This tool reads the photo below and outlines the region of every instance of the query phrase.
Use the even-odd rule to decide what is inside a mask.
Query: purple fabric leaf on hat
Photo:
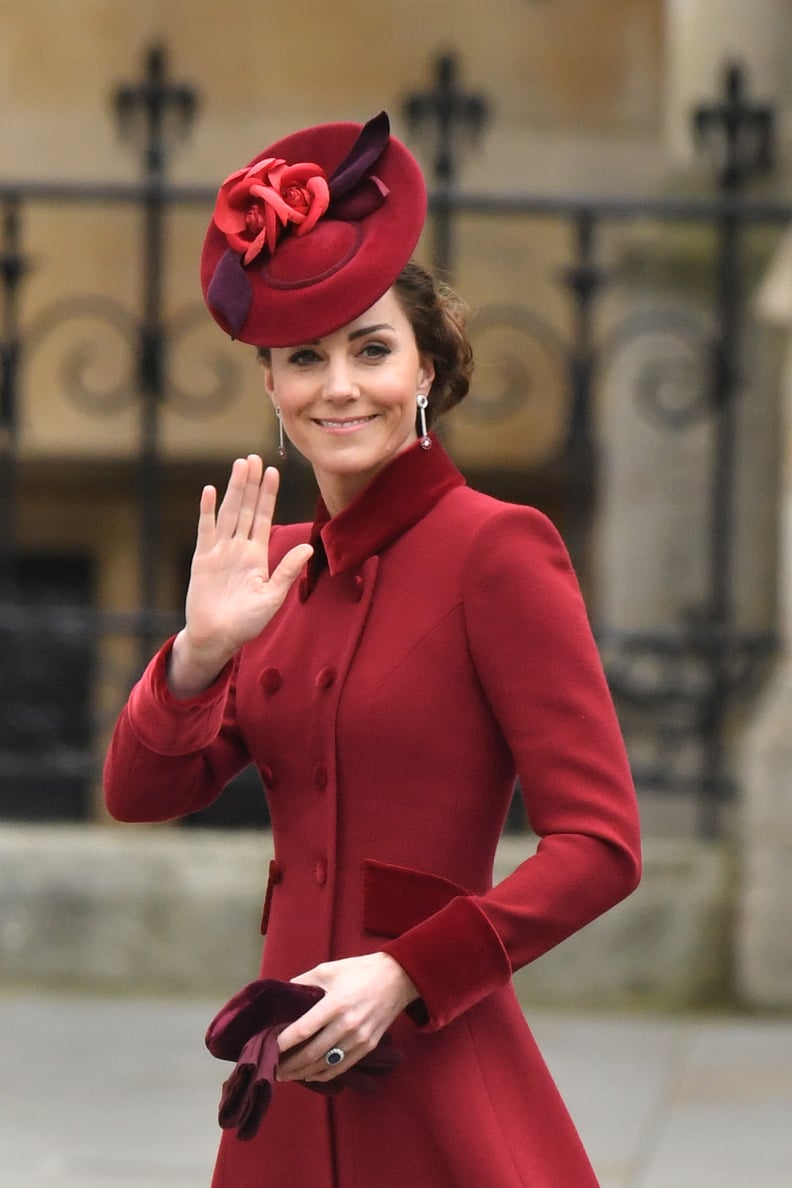
[[[331,204],[346,194],[362,180],[379,159],[388,144],[390,133],[390,125],[387,113],[383,111],[366,123],[363,127],[348,154],[338,166],[329,180]]]
[[[345,195],[333,203],[332,208],[333,217],[345,220],[356,221],[369,215],[382,206],[389,193],[389,189],[378,177],[371,175],[354,188],[352,192]]]
[[[247,318],[252,304],[253,294],[249,279],[243,267],[242,258],[229,248],[220,259],[215,270],[207,291],[207,303],[224,318],[228,325],[232,338],[236,338],[243,327]]]

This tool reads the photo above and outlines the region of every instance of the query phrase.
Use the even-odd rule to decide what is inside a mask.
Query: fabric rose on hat
[[[267,158],[249,167],[232,173],[221,185],[214,212],[214,222],[225,235],[230,249],[243,257],[243,264],[249,265],[265,247],[272,253],[283,229],[292,224],[297,237],[308,233],[327,210],[330,203],[330,193],[326,174],[320,166],[306,162],[290,165],[278,158]]]
[[[259,344],[272,330],[268,315],[274,306],[265,267],[249,267],[252,263],[264,265],[262,254],[276,255],[280,244],[291,239],[291,275],[297,288],[310,286],[313,264],[308,263],[309,274],[301,275],[296,240],[307,235],[325,215],[328,221],[355,223],[368,219],[389,200],[389,186],[376,172],[390,142],[389,116],[383,111],[363,125],[347,153],[329,175],[324,168],[312,162],[289,163],[277,155],[278,145],[267,151],[273,153],[230,175],[221,185],[201,260],[205,299],[212,314],[230,336]],[[322,146],[325,136],[335,139],[335,124],[308,130],[310,143]],[[423,180],[418,172],[410,192],[416,195],[421,224],[425,207]],[[247,322],[254,304],[254,284],[258,299],[255,327]],[[311,260],[310,241],[304,257]],[[212,258],[212,272],[206,264]],[[301,150],[314,154],[312,147]]]

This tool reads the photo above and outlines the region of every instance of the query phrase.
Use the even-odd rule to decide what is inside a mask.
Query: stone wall
[[[759,1006],[792,1009],[792,928],[790,924],[790,903],[792,899],[792,797],[789,790],[792,767],[792,559],[792,329],[792,230],[788,230],[755,300],[757,313],[785,339],[786,365],[781,404],[783,411],[779,433],[782,457],[777,496],[780,513],[778,569],[780,647],[774,674],[753,716],[742,747],[739,853],[744,888],[736,931],[736,968],[742,995]]]
[[[0,829],[0,971],[5,982],[40,988],[69,988],[101,992],[168,992],[222,997],[256,975],[261,943],[258,926],[271,844],[269,835],[199,831],[163,827],[71,827],[5,826]],[[687,841],[648,839],[643,883],[631,898],[516,976],[523,1002],[567,1006],[690,1006],[721,1001],[732,996],[729,962],[732,911],[730,861],[724,848]],[[533,847],[527,839],[510,837],[501,843],[495,877],[504,877]]]

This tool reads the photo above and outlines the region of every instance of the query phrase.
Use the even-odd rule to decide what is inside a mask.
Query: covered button
[[[314,877],[318,885],[325,885],[327,878],[327,865],[324,859],[318,858],[314,864]]]
[[[328,780],[328,770],[326,765],[321,762],[317,762],[314,767],[313,775],[315,784],[318,788],[322,789],[326,787]]]
[[[279,690],[283,682],[283,678],[279,670],[274,667],[266,667],[261,673],[259,678],[261,687],[266,694],[273,694]]]
[[[327,665],[320,669],[315,678],[315,683],[317,688],[324,689],[328,688],[335,682],[337,675],[337,671],[333,666]]]

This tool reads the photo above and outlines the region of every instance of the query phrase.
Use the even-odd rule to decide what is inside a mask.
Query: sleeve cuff
[[[167,666],[173,644],[173,636],[160,649],[151,660],[131,693],[128,704],[129,721],[134,734],[145,747],[154,753],[166,756],[186,755],[204,748],[216,738],[222,726],[235,660],[230,660],[210,687],[194,697],[183,699],[175,698],[167,685]]]
[[[398,938],[383,945],[382,949],[400,963],[422,996],[407,1008],[407,1014],[418,1025],[429,1031],[438,1030],[491,993],[510,982],[512,971],[509,958],[500,938],[487,917],[472,897],[458,896],[433,915]]]

